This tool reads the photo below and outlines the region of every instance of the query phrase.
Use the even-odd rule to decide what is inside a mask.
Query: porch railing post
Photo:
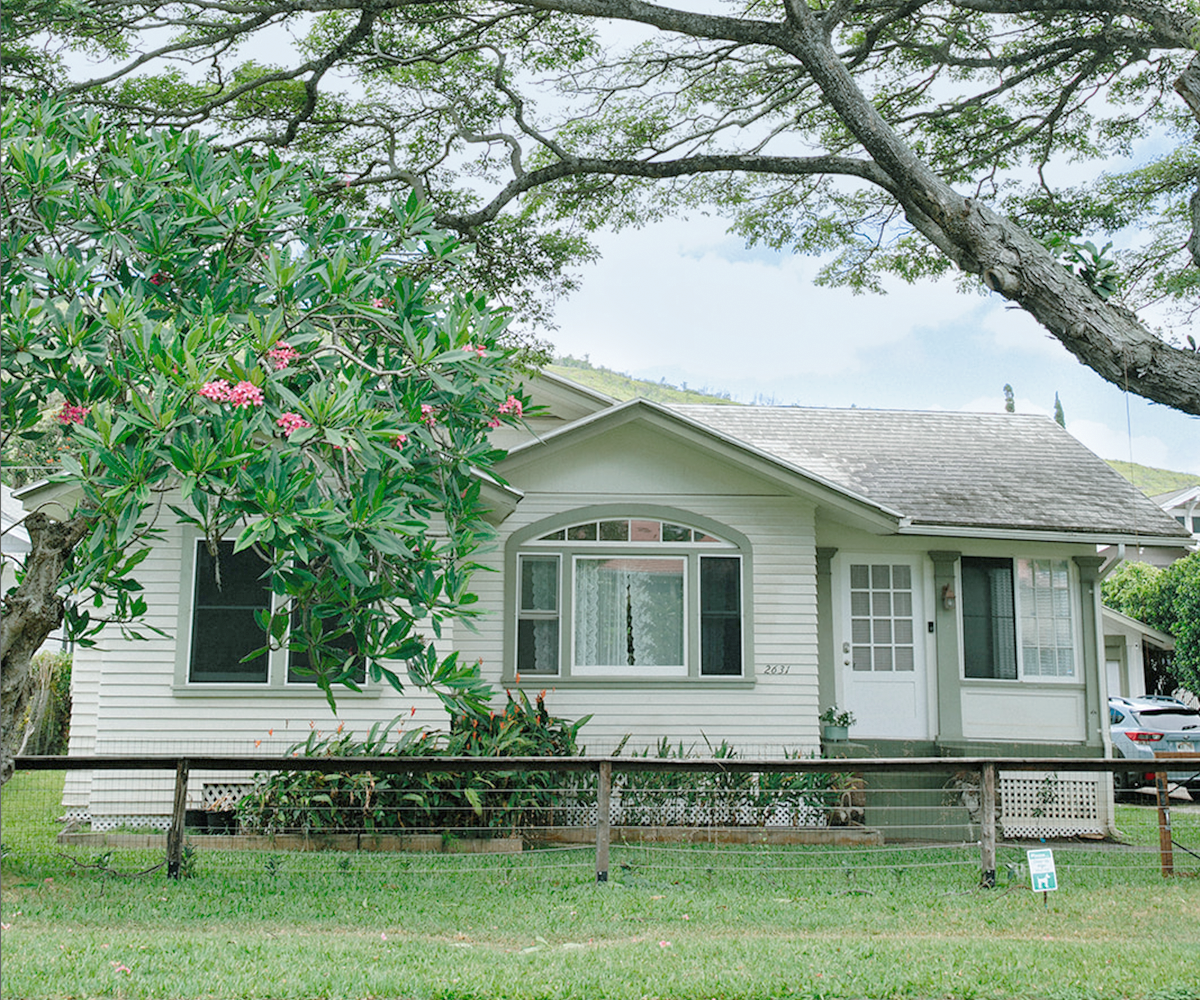
[[[189,767],[187,759],[182,758],[177,761],[176,768],[173,805],[171,821],[167,837],[167,875],[173,879],[177,879],[181,876]]]
[[[981,885],[986,888],[993,888],[996,883],[996,766],[994,762],[984,762],[981,767]]]
[[[598,767],[598,786],[596,832],[596,882],[601,883],[608,881],[610,837],[611,761],[600,761]]]

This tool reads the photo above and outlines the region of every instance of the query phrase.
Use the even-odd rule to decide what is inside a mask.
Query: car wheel
[[[1136,798],[1135,789],[1141,788],[1140,776],[1137,772],[1113,771],[1114,787],[1114,799],[1118,802],[1127,802]]]

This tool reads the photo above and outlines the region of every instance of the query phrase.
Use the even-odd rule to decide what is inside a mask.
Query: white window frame
[[[690,658],[689,643],[692,613],[690,580],[692,565],[687,553],[681,552],[669,554],[658,550],[651,554],[643,552],[617,551],[574,553],[571,558],[572,615],[570,627],[570,675],[578,677],[622,677],[679,678],[688,676]],[[576,622],[576,612],[579,600],[579,564],[583,561],[600,561],[606,559],[632,559],[648,561],[677,563],[681,565],[682,599],[681,648],[683,662],[676,664],[641,665],[617,664],[580,664],[579,659],[579,640]],[[698,621],[699,613],[697,593],[695,613]]]

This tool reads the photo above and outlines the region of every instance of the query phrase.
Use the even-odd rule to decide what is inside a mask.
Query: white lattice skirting
[[[1103,806],[1106,790],[1106,774],[1087,772],[1052,772],[1000,771],[1000,806],[1003,835],[1010,838],[1053,837],[1106,834],[1107,824]]]

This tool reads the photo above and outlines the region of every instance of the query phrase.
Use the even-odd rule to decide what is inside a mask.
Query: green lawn
[[[46,775],[21,774],[3,790],[3,987],[4,997],[223,998],[602,998],[614,1000],[740,998],[1154,998],[1160,1000],[1200,999],[1200,879],[1161,879],[1153,854],[1076,849],[1055,844],[1061,889],[1046,899],[1027,890],[1017,848],[1002,851],[1000,888],[978,890],[978,858],[971,849],[846,852],[811,849],[614,849],[611,882],[595,886],[589,850],[513,857],[200,852],[191,877],[172,884],[161,873],[119,878],[80,864],[135,871],[162,859],[146,852],[78,853],[65,857],[46,838],[58,828],[31,801],[55,803]],[[1122,812],[1122,828],[1142,843],[1154,842],[1153,811],[1131,807]]]

